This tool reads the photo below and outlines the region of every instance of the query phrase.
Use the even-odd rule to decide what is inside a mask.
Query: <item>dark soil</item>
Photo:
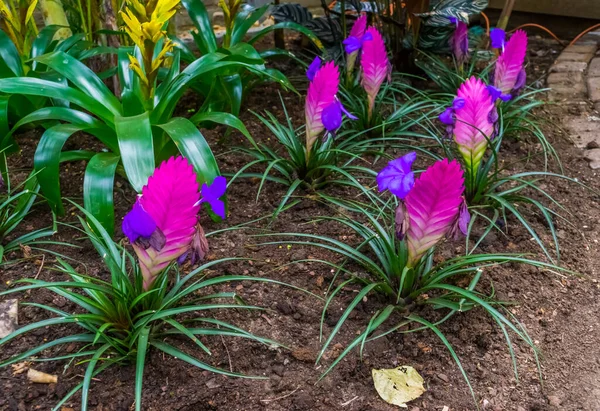
[[[323,303],[312,296],[289,288],[247,281],[225,285],[222,291],[237,291],[246,301],[269,309],[263,312],[218,312],[218,317],[289,346],[291,350],[275,349],[244,340],[205,339],[214,354],[209,359],[196,346],[183,340],[175,343],[213,365],[254,376],[266,376],[268,380],[237,379],[213,375],[151,350],[145,371],[144,410],[395,410],[380,399],[373,387],[370,369],[409,365],[415,367],[425,379],[427,392],[408,406],[411,410],[472,410],[476,408],[467,385],[448,351],[434,333],[394,334],[367,345],[362,361],[355,351],[346,357],[332,373],[318,382],[321,373],[365,324],[381,303],[369,298],[350,318],[321,365],[314,366],[319,347],[319,323]],[[557,220],[563,266],[581,274],[577,276],[512,265],[487,270],[480,291],[490,293],[493,284],[497,299],[516,303],[508,308],[523,325],[541,351],[543,385],[539,380],[533,353],[522,341],[513,340],[520,380],[516,381],[505,339],[493,320],[477,309],[453,317],[440,327],[460,357],[482,407],[495,410],[600,410],[600,350],[598,265],[599,212],[597,195],[565,180],[549,179],[541,183],[571,213],[569,225]],[[310,232],[352,242],[347,231],[334,224],[305,224],[316,216],[332,214],[329,207],[306,199],[268,226],[268,219],[251,226],[257,230],[237,230],[210,237],[210,259],[233,256],[245,256],[249,260],[220,266],[221,273],[261,276],[283,281],[323,296],[332,277],[331,269],[316,262],[282,266],[290,261],[309,258],[340,259],[315,247],[252,246],[264,240],[251,235],[268,232]],[[86,365],[72,365],[64,371],[64,362],[43,362],[32,365],[38,370],[59,375],[59,384],[30,384],[24,374],[13,375],[11,367],[0,369],[0,410],[48,410],[82,379]],[[573,110],[587,112],[587,106],[549,106],[537,114],[553,123],[544,124],[545,133],[560,154],[565,174],[598,191],[600,187],[597,177],[557,126],[565,115]],[[256,202],[257,181],[240,179],[229,187],[230,227],[270,214],[284,195],[285,188],[270,183]],[[91,410],[130,410],[133,402],[134,366],[112,367],[93,382],[90,398]],[[79,271],[103,277],[108,274],[91,245],[74,230],[62,225],[54,240],[74,243],[82,248],[54,247],[72,259]],[[33,250],[33,256],[1,269],[2,289],[16,279],[37,276],[44,280],[63,278],[53,267],[54,256]],[[524,229],[513,223],[507,235],[491,234],[481,247],[486,252],[529,252],[539,254],[539,250]],[[246,159],[230,151],[231,146],[244,143],[241,137],[232,133],[231,144],[221,145],[222,129],[205,131],[218,156],[223,173],[235,173]],[[5,358],[76,329],[40,329],[2,347],[0,357]],[[80,201],[85,163],[63,165],[61,180],[64,195]],[[269,110],[281,116],[279,96],[274,86],[257,88],[245,106],[256,111]],[[18,140],[23,151],[10,159],[12,168],[30,168],[39,130],[25,132]],[[540,40],[532,42],[531,78],[543,78],[554,53],[536,54],[532,51],[553,49],[550,42]],[[540,149],[524,135],[520,141],[507,139],[502,155],[508,164]],[[41,290],[21,295],[19,301],[53,304],[67,311],[73,308],[66,300]],[[117,216],[122,217],[131,205],[135,195],[121,179],[115,194]],[[344,304],[356,295],[350,287],[328,312],[324,332],[328,336]],[[40,204],[25,223],[26,231],[48,225],[51,220],[47,206]],[[242,117],[255,139],[267,142],[269,134],[249,112]],[[292,94],[283,94],[289,111],[295,120],[303,120],[302,99]],[[21,326],[48,316],[37,308],[22,306],[19,317]],[[66,149],[95,147],[90,137],[78,136],[68,142]],[[541,157],[535,156],[518,167],[536,171],[544,167]],[[80,409],[79,396],[74,396],[62,410]],[[207,232],[224,227],[206,219],[203,223]],[[76,223],[73,206],[62,221]],[[182,106],[194,107],[194,98],[191,94]],[[535,227],[544,230],[540,219]],[[8,259],[22,258],[19,252]],[[551,240],[547,230],[544,240]],[[55,351],[44,355],[60,355]]]

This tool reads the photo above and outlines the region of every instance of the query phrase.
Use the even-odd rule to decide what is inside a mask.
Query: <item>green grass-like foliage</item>
[[[335,221],[347,228],[349,237],[356,236],[359,240],[359,244],[348,244],[333,238],[305,233],[285,233],[276,235],[286,237],[285,244],[320,247],[338,254],[344,258],[341,263],[319,260],[337,271],[329,290],[321,321],[321,337],[328,307],[337,299],[347,305],[340,318],[323,344],[317,360],[317,364],[336,338],[352,312],[365,297],[386,302],[369,320],[355,339],[347,343],[341,354],[326,368],[321,378],[327,374],[355,348],[359,348],[361,355],[367,343],[393,332],[408,333],[430,330],[439,338],[450,353],[468,384],[475,400],[475,395],[461,361],[440,326],[454,315],[477,308],[485,310],[501,329],[512,357],[515,375],[518,381],[516,361],[511,340],[511,332],[532,348],[537,362],[538,350],[526,331],[513,316],[502,308],[505,303],[494,300],[494,294],[487,296],[476,289],[485,272],[507,263],[527,264],[544,269],[561,270],[553,265],[529,259],[525,255],[505,254],[490,254],[462,255],[437,263],[434,259],[435,249],[430,250],[413,269],[407,266],[407,252],[405,242],[397,238],[395,231],[394,214],[389,207],[375,204],[367,207],[363,204],[347,202],[346,206],[356,214],[342,215],[338,217],[325,217],[318,221]],[[349,287],[356,291],[348,304],[343,294]],[[457,286],[457,279],[469,279],[467,287]],[[280,243],[270,242],[261,245]]]
[[[288,189],[274,214],[276,216],[283,210],[290,199],[298,189],[302,188],[311,195],[320,195],[323,188],[329,184],[336,184],[361,188],[365,194],[369,195],[368,191],[358,182],[357,178],[366,177],[373,178],[375,174],[370,168],[366,167],[369,163],[365,156],[379,153],[378,147],[374,147],[359,134],[347,135],[343,138],[333,137],[319,138],[314,144],[309,155],[307,155],[305,141],[305,126],[295,128],[282,100],[286,121],[284,125],[272,114],[267,112],[266,117],[256,114],[258,118],[270,131],[283,150],[283,154],[276,148],[264,143],[257,143],[250,138],[251,147],[238,149],[253,159],[238,171],[233,178],[242,177],[260,178],[257,200],[261,193],[265,182],[269,181],[285,185]],[[250,167],[266,164],[263,174],[247,172]]]
[[[243,280],[266,281],[270,280],[244,276],[226,275],[207,278],[205,270],[236,258],[230,258],[211,261],[182,276],[176,266],[169,267],[157,278],[149,290],[144,292],[142,275],[133,255],[112,240],[110,235],[92,215],[80,207],[87,219],[79,218],[86,234],[103,260],[111,277],[107,281],[81,274],[65,261],[58,258],[58,270],[70,280],[49,282],[35,279],[24,279],[17,282],[20,286],[0,293],[0,296],[42,288],[67,299],[76,307],[71,311],[65,311],[45,304],[31,303],[22,304],[42,309],[54,315],[50,318],[26,325],[0,340],[1,346],[33,330],[47,327],[74,324],[83,329],[81,333],[67,335],[44,343],[0,363],[2,367],[32,357],[43,351],[75,343],[81,345],[78,351],[53,358],[33,359],[43,361],[58,360],[85,365],[84,380],[66,394],[53,409],[57,410],[81,389],[81,410],[87,410],[91,380],[109,367],[130,364],[135,364],[135,410],[141,410],[141,406],[145,360],[149,349],[154,349],[207,371],[235,377],[264,378],[244,375],[215,367],[177,348],[168,341],[180,337],[191,340],[203,354],[210,355],[212,351],[202,342],[203,337],[218,336],[247,338],[268,345],[277,343],[254,335],[229,323],[213,318],[213,311],[232,309],[261,309],[259,307],[247,305],[233,292],[214,292],[214,287],[230,282]]]
[[[495,229],[504,234],[509,228],[508,217],[512,216],[516,222],[524,227],[549,260],[554,262],[560,259],[560,248],[556,228],[556,221],[560,220],[565,224],[570,224],[568,217],[572,214],[545,188],[545,184],[553,178],[562,179],[586,188],[582,183],[559,172],[551,172],[547,170],[549,160],[558,159],[558,155],[551,144],[547,139],[530,111],[543,103],[531,97],[539,91],[530,90],[508,102],[499,105],[498,135],[492,140],[488,140],[488,154],[482,161],[476,175],[467,174],[465,182],[465,195],[472,217],[467,238],[467,253],[473,252],[490,232]],[[510,169],[517,163],[525,163],[529,158],[519,160],[515,163],[502,162],[502,143],[504,139],[518,133],[534,133],[538,138],[542,150],[536,156],[544,158],[544,169],[531,171],[514,172]],[[548,249],[540,231],[533,223],[536,214],[550,233],[554,250],[552,254]],[[462,161],[460,154],[456,152],[456,143],[452,140],[440,138],[439,142],[443,146],[446,156]],[[477,221],[484,221],[484,228],[473,245],[469,250],[469,241],[472,237],[472,229],[477,226]]]
[[[51,228],[44,228],[35,230],[10,239],[10,241],[5,241],[8,236],[16,229],[30,213],[31,209],[37,198],[39,187],[36,177],[33,173],[29,175],[27,179],[14,187],[11,184],[9,173],[4,173],[0,186],[0,267],[3,263],[3,259],[5,255],[12,251],[18,250],[21,245],[26,246],[35,247],[45,243],[44,238],[52,236],[56,231],[56,221],[53,220],[53,224]],[[0,153],[0,159],[4,164],[3,169],[6,169],[6,160],[4,153]]]

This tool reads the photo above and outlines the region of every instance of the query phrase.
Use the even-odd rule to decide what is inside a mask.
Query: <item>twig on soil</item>
[[[270,399],[262,399],[261,402],[263,402],[267,403],[283,399],[292,395],[301,387],[299,386],[291,392],[285,395],[278,397]]]
[[[226,351],[228,358],[229,365],[230,369],[230,372],[234,373],[233,372],[232,361],[230,355],[230,354],[224,339],[222,335],[220,335],[222,343]]]
[[[45,258],[45,254],[42,254],[42,260],[39,268],[34,278],[35,279],[37,280],[44,266]]]
[[[356,400],[357,399],[359,399],[359,396],[355,396],[355,397],[346,402],[341,404],[342,407],[344,407],[350,404]]]

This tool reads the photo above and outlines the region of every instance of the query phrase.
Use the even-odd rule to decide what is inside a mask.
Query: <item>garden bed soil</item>
[[[264,312],[231,311],[215,314],[256,334],[277,340],[291,349],[276,348],[238,339],[206,338],[213,355],[209,358],[184,339],[171,341],[213,365],[249,375],[264,376],[267,380],[229,378],[209,373],[152,350],[147,360],[142,408],[150,410],[395,410],[380,399],[373,387],[371,369],[411,365],[423,375],[427,392],[408,406],[412,410],[472,410],[476,408],[468,388],[449,352],[433,333],[393,334],[367,345],[362,361],[355,351],[346,357],[333,372],[318,382],[321,373],[360,330],[382,303],[373,298],[364,301],[346,323],[320,366],[314,366],[319,347],[319,326],[322,302],[307,294],[282,286],[247,281],[225,285],[221,291],[235,291],[249,303],[267,308]],[[541,183],[570,213],[571,226],[557,219],[563,266],[581,275],[566,275],[515,264],[486,270],[479,291],[489,294],[493,289],[500,300],[515,302],[509,308],[541,350],[542,386],[532,352],[522,341],[513,340],[520,378],[516,381],[505,339],[493,320],[479,309],[456,315],[440,327],[462,361],[481,407],[493,410],[600,410],[600,329],[597,316],[600,311],[599,264],[599,195],[563,180],[547,179]],[[279,280],[324,296],[333,274],[327,266],[314,262],[284,265],[293,260],[322,258],[338,261],[339,257],[314,247],[255,246],[265,239],[252,236],[257,233],[304,232],[325,235],[353,243],[357,240],[341,227],[331,223],[309,223],[313,218],[336,211],[306,198],[302,202],[269,225],[269,219],[251,225],[252,229],[230,231],[210,238],[210,259],[233,256],[248,257],[243,261],[228,263],[215,268],[214,274],[243,274]],[[48,410],[82,379],[86,364],[70,366],[63,374],[64,362],[33,363],[32,368],[59,376],[58,383],[48,385],[28,383],[25,373],[14,375],[10,367],[0,369],[0,410]],[[597,172],[593,171],[558,126],[566,112],[588,110],[587,106],[547,106],[536,114],[553,121],[542,126],[560,155],[565,173],[595,190],[600,190]],[[229,187],[230,215],[225,224],[233,227],[269,214],[278,205],[286,189],[270,183],[256,201],[257,180],[239,179]],[[112,367],[94,379],[90,395],[91,410],[130,410],[133,404],[134,366]],[[76,243],[80,248],[58,247],[54,249],[75,260],[74,266],[89,275],[107,277],[107,272],[91,245],[73,229],[62,225],[54,240]],[[19,278],[36,276],[44,280],[62,279],[51,255],[35,251],[19,263],[0,268],[1,289]],[[508,236],[492,233],[481,246],[484,252],[531,252],[539,255],[539,250],[524,228],[510,222]],[[543,167],[538,145],[524,136],[521,140],[507,139],[501,156],[507,165],[530,155],[528,161],[515,167],[537,171]],[[222,129],[206,131],[207,138],[218,154],[222,172],[235,173],[244,162],[244,158],[230,151],[231,146],[245,143],[239,135],[232,133],[229,144],[221,145]],[[29,333],[0,349],[2,359],[72,331],[74,328],[48,328]],[[62,165],[61,184],[65,195],[80,201],[85,163]],[[256,111],[268,110],[282,115],[276,86],[257,88],[245,105]],[[29,168],[40,131],[27,131],[18,138],[23,151],[10,159],[11,167]],[[73,308],[69,302],[42,289],[21,295],[19,301],[53,304],[67,311]],[[122,179],[115,190],[116,213],[120,219],[131,205],[135,195]],[[327,336],[344,307],[356,294],[350,286],[328,312],[324,331]],[[46,205],[38,205],[23,227],[28,231],[50,224],[51,218]],[[531,56],[530,77],[542,79],[554,53]],[[255,139],[268,142],[269,134],[249,112],[242,116]],[[302,122],[302,99],[288,92],[283,95],[294,121]],[[37,308],[23,306],[19,315],[20,326],[48,316]],[[64,149],[93,148],[94,143],[82,135],[70,140]],[[464,249],[461,241],[444,246],[445,257]],[[77,224],[74,207],[68,207],[63,222]],[[80,409],[79,396],[74,396],[62,410]],[[532,43],[531,50],[549,48],[549,43],[543,40]],[[223,227],[203,218],[207,232]],[[183,106],[194,107],[196,103],[191,94]],[[334,187],[331,192],[341,196],[352,195]],[[534,226],[544,229],[540,218]],[[22,258],[21,252],[8,258]],[[547,230],[543,239],[550,240]]]

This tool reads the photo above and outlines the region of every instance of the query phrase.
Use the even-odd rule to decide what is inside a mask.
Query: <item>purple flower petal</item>
[[[460,230],[464,235],[468,235],[468,228],[471,218],[469,211],[468,212],[468,207],[465,201],[464,200],[460,207],[459,212],[458,222],[458,226]]]
[[[460,97],[457,97],[453,99],[452,107],[455,111],[464,107],[466,103],[466,101],[465,99]]]
[[[377,175],[377,180],[379,191],[383,191],[387,189],[400,199],[404,199],[414,185],[414,174],[411,170],[412,164],[416,158],[416,152],[410,152],[402,157],[389,162],[387,166]]]
[[[450,125],[454,125],[455,123],[454,111],[451,107],[447,107],[445,111],[440,114],[438,118],[443,124]]]
[[[357,120],[358,118],[359,117],[355,116],[346,109],[340,102],[341,109],[344,114],[350,119],[353,120]]]
[[[220,198],[226,193],[227,183],[225,177],[221,176],[217,176],[213,182],[210,186],[205,183],[202,185],[201,192],[202,199],[201,197],[200,203],[206,202],[210,205],[213,212],[223,219],[225,218],[225,207],[224,202]]]
[[[374,40],[373,39],[372,33],[368,32],[363,35],[362,40],[361,42],[370,41]]]
[[[311,63],[308,68],[306,72],[306,75],[309,80],[309,81],[313,81],[314,78],[316,74],[320,68],[322,62],[319,56],[317,56]]]
[[[504,47],[505,42],[506,34],[504,30],[497,28],[495,28],[490,31],[490,33],[491,47],[494,48],[499,49],[503,49]]]
[[[354,36],[348,36],[343,42],[345,49],[346,53],[350,54],[354,52],[359,50],[361,47],[361,40],[358,38]]]
[[[500,99],[502,95],[502,91],[492,85],[487,85],[486,88],[488,91],[491,97],[493,102],[495,102],[499,97]]]
[[[450,22],[450,23],[455,24],[459,23],[458,22],[458,19],[455,17],[451,17],[453,16],[449,17],[448,18]]]
[[[326,130],[330,132],[334,132],[341,126],[342,122],[342,112],[341,103],[336,100],[328,106],[323,109],[321,115],[321,119],[324,126]]]
[[[146,238],[150,238],[157,228],[157,225],[150,215],[146,212],[137,200],[133,207],[125,216],[123,220],[122,227],[123,232],[127,237],[132,244],[141,237]]]
[[[518,94],[519,91],[525,86],[526,80],[526,72],[524,68],[519,72],[519,73],[516,80],[515,85],[513,89],[513,94]]]

